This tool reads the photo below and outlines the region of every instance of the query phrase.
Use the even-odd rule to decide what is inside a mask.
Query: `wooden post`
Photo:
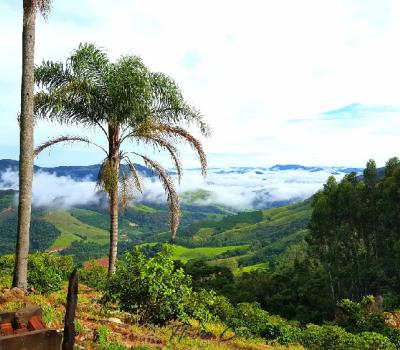
[[[69,279],[66,310],[65,320],[64,327],[64,335],[63,339],[62,350],[73,350],[75,341],[75,323],[74,325],[77,302],[78,294],[78,274],[77,269],[74,269]]]

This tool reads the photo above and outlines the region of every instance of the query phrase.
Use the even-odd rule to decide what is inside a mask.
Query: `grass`
[[[261,263],[253,265],[243,267],[239,269],[240,273],[244,273],[249,272],[260,270],[262,271],[266,271],[268,268],[268,263]]]
[[[135,204],[133,207],[134,210],[146,213],[156,213],[157,211],[157,210],[151,207],[147,206],[143,204],[137,203],[139,204]]]
[[[90,226],[104,230],[108,232],[110,225],[110,221],[108,213],[102,213],[91,210],[74,208],[69,210],[70,214],[81,222]],[[130,234],[134,234],[138,233],[137,225],[123,218],[119,218],[119,227],[120,231],[124,231]]]
[[[212,259],[223,253],[234,250],[243,249],[248,249],[247,245],[234,246],[216,247],[209,247],[191,248],[187,248],[182,246],[176,245],[174,247],[173,256],[174,260],[180,260],[185,263],[190,260],[194,259],[195,260],[205,259],[207,260]]]
[[[89,225],[82,222],[70,214],[68,211],[48,211],[43,218],[48,222],[54,225],[61,233],[60,235],[53,244],[52,247],[67,247],[74,241],[85,239],[88,241],[104,244],[108,243],[109,239],[109,235],[107,231]]]

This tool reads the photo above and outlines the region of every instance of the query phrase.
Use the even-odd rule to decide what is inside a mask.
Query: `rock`
[[[107,320],[110,322],[118,324],[123,324],[123,321],[122,323],[121,319],[115,317],[111,317]]]

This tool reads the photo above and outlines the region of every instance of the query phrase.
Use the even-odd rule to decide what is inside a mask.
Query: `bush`
[[[199,291],[193,291],[188,295],[187,299],[182,301],[185,306],[185,314],[181,315],[187,318],[185,319],[182,317],[179,319],[188,325],[189,319],[194,319],[200,322],[200,325],[203,330],[205,329],[205,323],[209,322],[217,318],[213,312],[215,305],[218,301],[215,291],[203,290]]]
[[[344,298],[338,305],[342,313],[342,317],[338,320],[338,324],[346,330],[353,333],[359,333],[372,332],[379,333],[390,339],[391,342],[400,348],[400,330],[391,328],[386,323],[384,314],[382,310],[376,310],[372,311],[370,307],[375,302],[375,298],[370,295],[365,297],[358,303]]]
[[[338,326],[330,325],[319,326],[317,325],[309,324],[305,329],[298,332],[294,335],[292,339],[286,339],[290,343],[298,343],[310,350],[392,350],[397,349],[392,342],[386,337],[380,334],[372,332],[366,332],[359,334],[354,334],[346,332],[344,329]]]
[[[66,281],[73,269],[73,261],[71,257],[63,257],[49,253],[37,253],[29,255],[28,266],[28,285],[41,293],[47,293],[59,290],[62,288],[63,281]]]
[[[4,256],[0,256],[0,289],[5,288],[11,288],[13,275],[14,263],[15,259],[13,255],[2,255]]]
[[[163,325],[172,320],[181,320],[185,321],[188,319],[187,308],[185,302],[189,300],[192,293],[190,277],[185,275],[183,269],[180,268],[175,270],[170,247],[166,245],[161,252],[157,253],[154,257],[147,259],[143,253],[137,248],[131,253],[126,253],[122,260],[117,261],[116,273],[108,281],[103,300],[106,302],[117,302],[122,310],[132,313],[137,315],[140,323],[150,323],[158,325]]]
[[[104,267],[99,265],[94,261],[89,261],[84,268],[80,270],[79,275],[80,282],[92,288],[99,290],[104,290],[106,286],[107,280],[107,269]]]
[[[28,285],[41,293],[48,293],[61,289],[63,281],[67,280],[73,269],[73,261],[72,257],[64,257],[51,253],[38,253],[30,254],[28,258]],[[15,260],[15,255],[4,255],[0,257],[0,285],[5,281],[9,282],[12,278]]]
[[[233,314],[235,309],[234,310],[234,306],[230,303],[229,299],[224,296],[218,295],[216,295],[214,300],[214,304],[210,306],[210,312],[221,321],[225,323],[227,323]]]
[[[230,328],[232,328],[237,335],[247,337],[254,336],[258,336],[265,332],[268,322],[268,312],[260,308],[259,304],[255,303],[240,303],[235,307],[233,314],[228,318],[227,323]]]

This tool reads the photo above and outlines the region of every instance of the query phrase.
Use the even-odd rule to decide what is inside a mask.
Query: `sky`
[[[64,61],[80,42],[92,42],[106,49],[113,61],[125,54],[138,54],[152,71],[163,71],[177,81],[187,99],[201,111],[212,130],[211,138],[202,139],[211,167],[247,166],[267,166],[291,163],[311,165],[363,166],[371,157],[381,166],[389,158],[398,154],[400,109],[400,2],[395,0],[217,0],[112,0],[55,0],[48,21],[38,18],[35,61],[38,65],[44,59]],[[16,120],[20,102],[22,1],[1,0],[0,5],[0,158],[18,159],[18,126]],[[94,149],[73,145],[55,149],[40,156],[35,163],[43,166],[88,164],[99,163],[104,157]],[[93,131],[38,122],[35,132],[35,143],[39,144],[52,137],[66,134],[88,135],[103,144],[101,136]],[[181,152],[185,168],[198,166],[197,160],[188,148],[183,147]],[[156,159],[168,164],[167,155],[155,154]]]

